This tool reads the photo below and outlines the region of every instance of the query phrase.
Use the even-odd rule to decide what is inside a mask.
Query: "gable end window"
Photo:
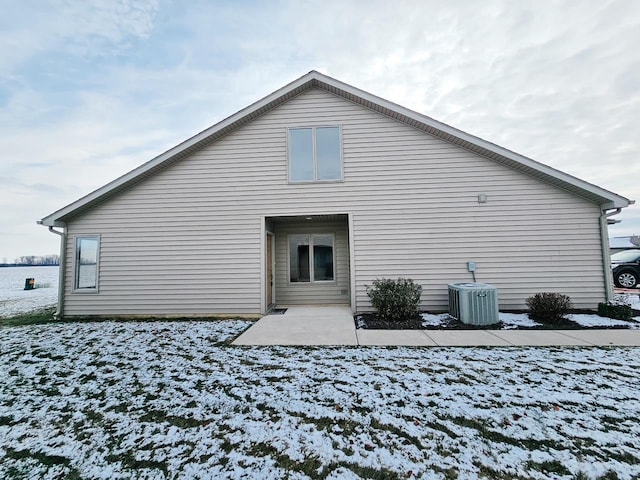
[[[288,141],[289,153],[289,182],[342,181],[342,164],[340,127],[334,126],[322,127],[290,128]]]
[[[84,236],[82,237],[76,237],[75,250],[75,259],[74,288],[77,291],[90,292],[96,292],[98,285],[98,269],[99,247],[99,236]]]

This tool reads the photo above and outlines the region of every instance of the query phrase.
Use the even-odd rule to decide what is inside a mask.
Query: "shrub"
[[[623,320],[631,320],[633,314],[633,310],[625,297],[620,295],[614,295],[613,301],[598,304],[598,315],[605,317]]]
[[[526,299],[526,303],[529,308],[529,318],[546,323],[554,324],[559,323],[563,320],[565,315],[569,313],[572,308],[572,303],[569,296],[556,293],[538,293]]]
[[[372,305],[377,311],[379,318],[385,321],[397,322],[412,319],[418,316],[420,300],[422,289],[420,285],[416,284],[410,279],[398,278],[398,280],[384,279],[376,279],[373,283],[372,287],[367,286],[367,294],[369,297]]]
[[[630,306],[626,305],[615,304],[610,302],[604,303],[598,303],[598,315],[605,317],[616,319],[625,320],[629,320],[633,317],[633,312]]]

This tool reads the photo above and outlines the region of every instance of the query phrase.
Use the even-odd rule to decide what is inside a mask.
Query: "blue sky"
[[[0,261],[22,255],[58,253],[58,238],[34,222],[97,188],[307,72],[314,69],[632,199],[640,198],[640,3],[625,0],[463,1],[272,1],[268,2],[68,0],[0,1],[0,182]],[[624,222],[610,229],[611,236],[640,233],[640,207],[633,206],[617,217]]]

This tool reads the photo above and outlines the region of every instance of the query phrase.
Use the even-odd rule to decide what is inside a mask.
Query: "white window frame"
[[[288,182],[291,184],[318,183],[330,183],[343,182],[344,176],[343,147],[342,125],[334,125],[297,126],[293,127],[288,127],[286,132],[287,140],[287,166]],[[335,179],[318,179],[318,169],[317,160],[316,141],[317,135],[316,133],[318,128],[337,128],[338,130],[339,153],[340,171],[340,177]],[[313,161],[313,174],[314,178],[309,180],[293,180],[291,177],[291,170],[292,164],[290,142],[292,130],[301,130],[304,129],[312,129]]]
[[[337,283],[337,261],[336,248],[335,233],[292,233],[287,235],[287,272],[288,284],[293,285],[331,284]],[[307,236],[309,240],[309,264],[309,274],[310,282],[291,282],[291,246],[290,237],[299,237],[301,236]],[[314,280],[315,274],[314,268],[313,245],[313,236],[330,236],[332,240],[333,280]]]
[[[98,293],[99,283],[100,257],[100,248],[101,240],[100,235],[78,235],[74,237],[74,264],[73,289],[74,293]],[[80,254],[81,252],[79,247],[82,240],[96,240],[97,243],[96,248],[96,262],[95,283],[95,287],[79,287],[80,263]]]

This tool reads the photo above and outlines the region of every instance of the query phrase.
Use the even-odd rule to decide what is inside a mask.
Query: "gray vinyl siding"
[[[331,304],[349,304],[349,260],[347,223],[321,223],[310,225],[301,224],[293,225],[277,225],[275,230],[276,246],[275,284],[276,296],[276,304],[280,305]],[[335,264],[334,268],[335,282],[289,283],[289,276],[288,245],[287,240],[289,234],[334,234],[334,252]]]
[[[556,291],[570,295],[577,307],[592,307],[604,299],[605,291],[599,228],[600,207],[581,198],[319,89],[309,90],[74,219],[68,221],[68,258],[73,258],[73,235],[101,235],[99,285],[98,294],[72,293],[72,262],[67,265],[65,314],[259,314],[261,307],[261,230],[264,217],[330,213],[351,214],[353,225],[349,240],[353,242],[356,310],[371,310],[365,286],[380,277],[410,277],[423,286],[423,309],[446,310],[446,283],[472,280],[465,263],[471,259],[477,263],[477,280],[498,286],[501,308],[525,308],[525,298],[539,291]],[[287,184],[287,127],[340,124],[343,141],[344,182]],[[477,204],[477,194],[487,194],[487,204]]]

